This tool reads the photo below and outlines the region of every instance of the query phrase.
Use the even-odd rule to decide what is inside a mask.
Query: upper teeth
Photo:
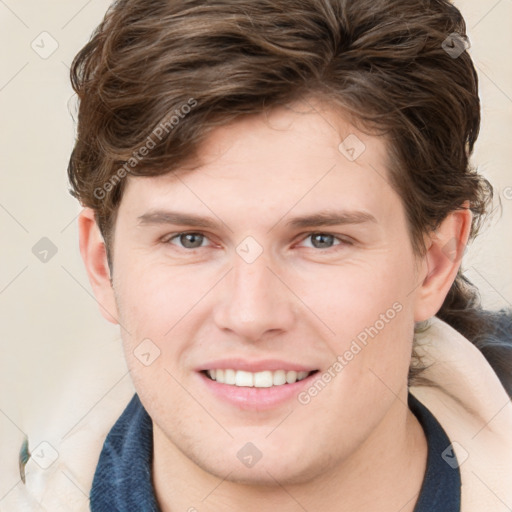
[[[307,377],[310,372],[304,371],[299,372],[282,370],[272,371],[263,371],[254,373],[245,371],[230,369],[212,369],[207,371],[208,375],[214,380],[220,383],[234,385],[244,387],[268,387],[282,385],[287,383],[291,384]]]

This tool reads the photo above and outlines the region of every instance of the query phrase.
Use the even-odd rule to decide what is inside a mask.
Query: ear
[[[472,214],[468,207],[470,202],[466,201],[459,210],[455,210],[448,215],[433,234],[428,237],[427,244],[428,250],[422,261],[423,282],[417,290],[415,305],[415,321],[419,322],[432,317],[439,311],[455,279],[467,244],[471,228]]]
[[[100,310],[105,319],[115,324],[118,324],[118,312],[107,259],[105,244],[102,236],[96,221],[94,211],[89,208],[85,208],[79,216],[78,220],[80,252],[85,265],[86,269],[96,300],[100,306]]]

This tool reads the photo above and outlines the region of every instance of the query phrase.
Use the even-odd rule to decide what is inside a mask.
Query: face
[[[113,285],[126,358],[141,401],[153,420],[155,452],[181,455],[195,467],[222,478],[245,482],[299,482],[314,478],[349,459],[378,439],[405,409],[395,395],[405,400],[415,315],[417,269],[400,197],[388,184],[385,141],[359,131],[319,103],[315,110],[293,107],[275,109],[268,117],[252,116],[216,129],[202,147],[200,167],[159,177],[129,178],[116,220],[113,254]]]

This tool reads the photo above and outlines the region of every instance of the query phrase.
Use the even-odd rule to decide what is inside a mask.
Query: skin
[[[386,139],[363,134],[319,101],[311,109],[303,104],[273,110],[269,116],[251,116],[214,130],[201,149],[199,167],[152,178],[129,178],[116,219],[113,252],[113,276],[109,274],[103,241],[90,209],[83,210],[79,221],[81,252],[101,311],[109,321],[120,323],[125,355],[138,395],[153,421],[154,447],[153,482],[161,510],[233,511],[237,510],[412,511],[425,473],[427,446],[422,428],[407,406],[407,377],[415,323],[436,315],[454,279],[470,229],[471,215],[467,208],[453,212],[426,240],[428,251],[421,259],[413,252],[401,199],[387,183]],[[327,371],[357,336],[397,303],[402,308],[306,406],[294,399],[270,409],[236,407],[209,392],[196,368],[207,361],[235,356],[246,360],[279,359]],[[339,209],[369,213],[376,221],[291,229],[286,222],[295,217]],[[193,226],[141,222],[140,217],[152,211],[170,210],[209,217],[219,225],[204,230]],[[349,134],[355,134],[367,148],[355,161],[349,161],[337,148]],[[161,352],[151,365],[145,367],[133,354],[143,339],[150,339]],[[235,250],[248,235],[256,240],[263,253],[249,264]],[[251,469],[242,464],[236,454],[248,442],[252,442],[263,456]],[[171,237],[184,231],[204,234],[191,250],[188,238]],[[460,251],[448,258],[442,248],[454,238],[460,242]],[[314,233],[332,234],[323,247]]]

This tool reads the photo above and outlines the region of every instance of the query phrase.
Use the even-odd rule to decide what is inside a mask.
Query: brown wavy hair
[[[122,197],[126,175],[154,176],[172,172],[195,156],[209,131],[242,115],[255,114],[305,98],[319,98],[348,115],[362,129],[387,136],[390,163],[389,180],[404,202],[413,248],[418,255],[424,254],[423,235],[436,229],[445,217],[468,200],[473,216],[471,239],[477,234],[494,197],[491,185],[470,164],[469,159],[479,131],[480,115],[477,74],[464,44],[466,33],[465,22],[458,9],[446,0],[172,0],[119,0],[113,3],[91,39],[74,59],[71,70],[72,85],[79,98],[77,140],[67,168],[73,194],[83,205],[93,208],[112,264],[112,242],[117,208]],[[438,315],[480,347],[510,391],[511,346],[494,336],[496,318],[481,309],[476,290],[460,270]],[[417,365],[411,364],[410,379],[418,373]]]

